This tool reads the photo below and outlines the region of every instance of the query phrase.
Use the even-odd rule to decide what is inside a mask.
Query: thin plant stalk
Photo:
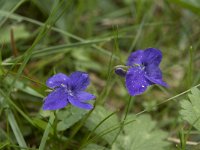
[[[39,146],[39,150],[44,150],[47,139],[48,141],[48,136],[52,126],[55,119],[55,117],[54,113],[51,112],[50,116],[49,121],[44,132],[41,142]]]
[[[130,95],[129,98],[128,103],[126,107],[126,111],[123,119],[121,123],[121,125],[119,131],[115,137],[111,144],[111,148],[112,146],[117,139],[122,130],[123,130],[125,121],[129,112],[129,111],[131,104],[132,97]]]

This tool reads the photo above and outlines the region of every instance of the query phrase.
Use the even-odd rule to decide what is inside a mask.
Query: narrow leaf
[[[50,132],[52,124],[53,124],[55,117],[56,116],[52,113],[51,113],[48,124],[47,125],[43,135],[42,139],[40,143],[39,150],[44,150],[47,139],[48,141],[48,136]]]
[[[27,148],[27,146],[22,134],[20,130],[13,114],[11,111],[12,110],[7,110],[8,120],[11,127],[18,143],[19,145],[20,146],[24,148]]]

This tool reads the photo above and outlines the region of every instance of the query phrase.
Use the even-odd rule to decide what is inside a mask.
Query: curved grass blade
[[[14,80],[13,80],[9,90],[8,93],[10,94],[11,91],[13,86],[12,85],[14,85],[17,79],[19,78],[23,71],[26,65],[30,59],[32,54],[33,50],[38,43],[43,39],[46,34],[50,29],[50,28],[55,22],[58,18],[55,18],[56,15],[57,17],[56,12],[59,10],[63,3],[63,1],[61,1],[52,11],[52,13],[47,20],[45,24],[46,25],[42,27],[38,35],[31,46],[26,52],[25,57],[21,66],[20,66],[16,76]]]
[[[11,8],[10,12],[6,15],[5,16],[4,18],[0,18],[0,27],[4,24],[11,14],[22,4],[27,0],[22,0],[20,1],[19,2],[15,4],[15,1],[10,1],[4,2],[4,4],[7,3],[5,4],[10,5],[9,7],[12,5],[13,5],[13,8]],[[1,6],[2,8],[2,4],[1,2]],[[14,4],[11,4],[12,3]]]
[[[11,14],[9,17],[15,20],[19,21],[23,21],[23,20],[37,25],[40,26],[44,26],[45,24],[36,20],[28,18],[28,17],[21,16],[16,14]],[[55,31],[64,35],[72,38],[79,41],[84,42],[85,40],[79,37],[68,32],[58,28],[54,27],[50,28],[54,31]],[[100,47],[94,44],[95,45],[90,45],[94,48],[100,52],[108,56],[109,56],[113,55],[108,51],[107,50]],[[4,16],[8,14],[8,12],[0,10],[0,15],[3,15]],[[113,56],[113,58],[118,59],[118,57],[117,56]]]

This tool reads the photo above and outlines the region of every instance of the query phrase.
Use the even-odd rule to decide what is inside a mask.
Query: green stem
[[[86,143],[87,144],[94,142],[95,140],[101,138],[99,137],[103,137],[103,136],[112,132],[120,128],[121,128],[121,123],[120,125],[118,124],[115,125],[110,127],[104,130],[99,134],[95,136]],[[134,120],[126,121],[125,120],[124,126],[129,124],[135,121],[135,118]]]
[[[48,138],[49,133],[52,125],[55,119],[55,117],[54,113],[51,113],[50,116],[49,121],[43,135],[39,148],[39,150],[44,150],[46,142]]]
[[[85,122],[88,118],[94,109],[92,110],[82,119],[78,125],[73,128],[75,129],[73,129],[71,134],[67,142],[66,143],[65,150],[67,148],[72,140],[76,134],[84,124]]]
[[[117,139],[122,130],[123,130],[125,121],[127,117],[131,104],[132,97],[130,96],[129,95],[128,105],[126,107],[126,111],[122,122],[121,123],[119,131],[115,137],[111,144],[111,148],[112,146]]]
[[[187,93],[191,91],[192,88],[196,88],[200,86],[200,84],[199,84],[195,86],[194,86],[191,88],[179,94],[167,99],[160,103],[156,105],[151,107],[151,109],[152,109],[165,103],[174,99],[178,98],[178,97]],[[148,111],[148,109],[146,109],[136,114],[136,116],[140,115]]]
[[[116,114],[117,111],[113,112],[110,114],[105,118],[101,121],[100,122],[94,129],[93,127],[93,130],[87,135],[83,138],[83,140],[80,145],[79,150],[80,150],[87,145],[88,144],[86,144],[88,140],[91,136],[94,132],[95,134],[96,129],[100,126],[108,119],[112,116]]]

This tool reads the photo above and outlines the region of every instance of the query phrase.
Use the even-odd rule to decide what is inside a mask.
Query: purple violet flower
[[[47,80],[46,85],[50,88],[54,89],[45,99],[45,101],[43,107],[44,110],[54,110],[63,108],[69,103],[77,107],[89,110],[93,108],[94,107],[90,104],[85,101],[91,100],[95,98],[95,96],[85,91],[90,82],[88,73],[82,72],[77,71],[77,72],[72,73],[69,77],[62,73],[59,73],[53,76]]]
[[[167,87],[167,85],[162,79],[162,73],[159,67],[159,65],[162,59],[162,54],[160,50],[153,48],[147,48],[149,49],[142,50],[138,50],[130,54],[130,57],[129,55],[125,68],[129,67],[128,68],[127,72],[122,68],[120,66],[115,68],[115,72],[119,75],[123,77],[125,77],[126,87],[130,95],[134,96],[137,95],[141,94],[146,90],[148,86],[155,84],[158,84]]]

